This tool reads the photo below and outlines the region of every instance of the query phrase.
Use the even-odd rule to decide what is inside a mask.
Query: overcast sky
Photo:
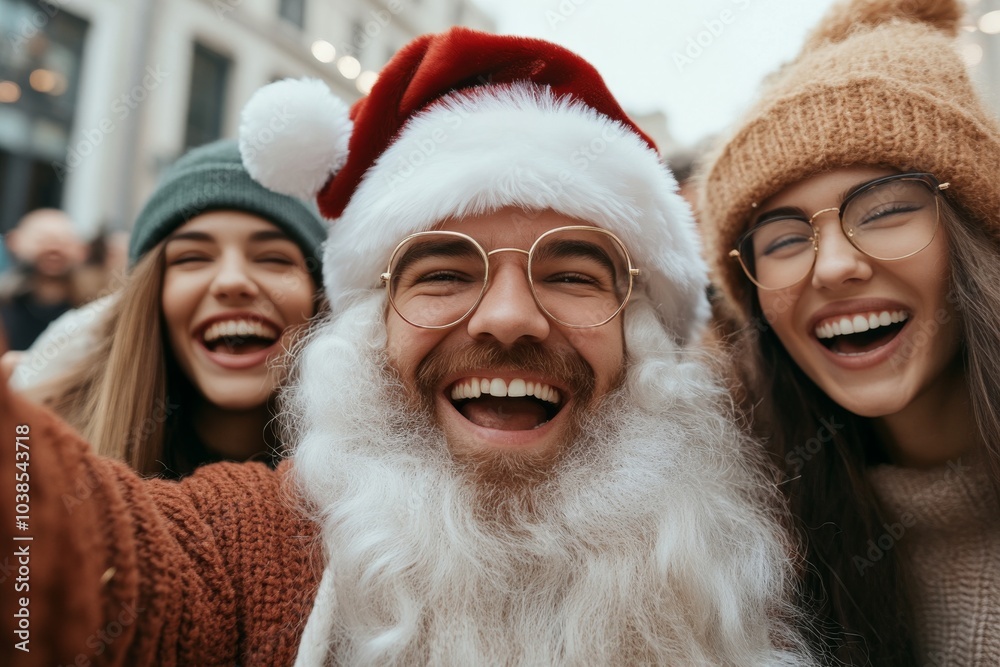
[[[660,109],[667,114],[671,134],[684,147],[729,125],[750,102],[762,77],[796,55],[808,31],[817,24],[834,0],[629,0],[472,0],[496,18],[498,32],[538,37],[564,45],[587,59],[602,73],[614,94],[629,112],[638,114]]]

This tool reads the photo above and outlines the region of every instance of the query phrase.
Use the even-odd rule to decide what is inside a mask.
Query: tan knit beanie
[[[817,173],[846,166],[864,165],[930,172],[951,185],[947,195],[967,215],[987,227],[1000,239],[1000,126],[978,98],[956,46],[955,38],[964,9],[959,0],[851,0],[836,4],[808,40],[797,58],[770,76],[749,114],[706,160],[699,179],[701,221],[716,281],[745,319],[750,285],[736,260],[727,256],[754,215],[754,207],[785,187]]]

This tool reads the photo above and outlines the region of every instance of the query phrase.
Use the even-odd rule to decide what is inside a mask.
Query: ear
[[[323,81],[315,79],[285,79],[265,86],[255,92],[242,111],[239,135],[239,146],[244,165],[251,177],[270,190],[308,200],[314,199],[329,179],[341,169],[347,160],[349,140],[353,126],[346,103],[332,93]]]

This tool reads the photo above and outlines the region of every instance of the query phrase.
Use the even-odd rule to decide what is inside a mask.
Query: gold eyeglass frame
[[[612,232],[598,227],[583,225],[574,225],[555,228],[539,235],[528,250],[506,247],[487,252],[478,242],[469,235],[459,232],[442,230],[418,232],[409,235],[399,242],[390,256],[386,270],[380,276],[380,285],[385,287],[389,302],[400,317],[410,325],[424,329],[439,330],[454,327],[467,319],[478,307],[489,286],[490,274],[489,258],[497,253],[508,252],[522,253],[528,257],[526,272],[532,296],[537,306],[550,320],[568,328],[579,329],[595,328],[606,324],[616,317],[626,306],[633,290],[636,278],[641,274],[641,270],[633,265],[630,253],[619,237]],[[540,301],[536,292],[531,270],[531,262],[535,248],[547,237],[553,234],[568,231],[589,231],[605,234],[621,249],[628,266],[629,286],[621,304],[609,317],[599,323],[584,325],[570,324],[554,316]],[[415,238],[431,236],[451,236],[468,241],[477,249],[484,261],[485,271],[481,290],[475,301],[461,317],[451,323],[443,325],[426,325],[413,322],[405,317],[395,303],[390,288],[392,275],[391,270],[397,255],[404,246]]]
[[[814,254],[809,268],[800,279],[781,287],[767,287],[758,282],[752,275],[739,249],[744,243],[759,227],[755,226],[745,231],[737,240],[736,247],[729,251],[728,257],[738,259],[744,273],[751,282],[760,289],[767,291],[776,291],[792,287],[808,277],[813,270],[818,255],[820,232],[813,222],[819,215],[834,212],[838,214],[841,231],[854,248],[866,256],[879,261],[897,261],[911,257],[925,249],[933,242],[940,224],[940,194],[950,186],[950,182],[940,183],[934,175],[924,172],[910,172],[881,177],[859,185],[845,196],[839,207],[821,209],[807,219],[790,216],[781,219],[792,219],[804,221],[812,228],[813,233],[812,237]],[[845,229],[842,212],[853,200],[870,189],[894,180],[914,180],[922,182],[930,188],[935,200],[935,218],[934,229],[926,244],[914,251],[900,257],[888,258],[877,257],[858,246],[853,230]]]

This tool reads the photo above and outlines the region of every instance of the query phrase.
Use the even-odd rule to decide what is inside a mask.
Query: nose
[[[871,277],[873,270],[870,258],[852,245],[841,228],[838,219],[833,219],[820,226],[820,236],[812,276],[812,286],[819,289],[834,289],[843,285],[867,280]]]
[[[221,255],[217,261],[217,270],[212,280],[211,289],[213,295],[221,301],[251,301],[256,298],[259,293],[259,287],[250,274],[246,259],[241,253],[229,252]]]
[[[550,333],[550,322],[541,310],[533,297],[525,268],[524,260],[514,261],[498,261],[495,270],[491,274],[487,290],[476,309],[469,318],[467,325],[469,335],[476,339],[491,338],[508,347],[524,339],[536,342],[544,340]]]

